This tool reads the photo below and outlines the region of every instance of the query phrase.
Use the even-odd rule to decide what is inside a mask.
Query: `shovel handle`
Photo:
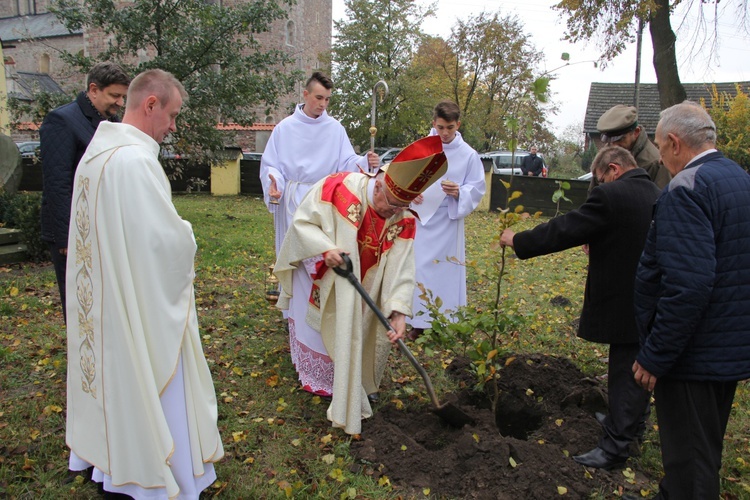
[[[341,256],[344,261],[345,268],[338,266],[332,268],[336,274],[345,278],[352,284],[375,314],[385,328],[389,331],[393,330],[389,321],[377,306],[367,292],[353,273],[352,263],[348,255],[341,253]],[[413,367],[418,371],[424,382],[428,393],[435,408],[441,407],[428,374],[424,369],[401,339],[397,339],[397,343],[401,351],[407,358]]]

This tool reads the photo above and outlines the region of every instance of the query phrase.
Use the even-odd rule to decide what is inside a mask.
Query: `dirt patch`
[[[501,395],[497,417],[492,413],[488,398],[468,389],[453,397],[453,403],[476,420],[476,424],[459,429],[448,426],[426,408],[413,410],[398,410],[392,402],[380,404],[372,418],[363,422],[362,440],[352,442],[352,451],[367,473],[377,477],[387,476],[391,483],[406,495],[424,496],[425,489],[438,498],[513,499],[533,499],[566,498],[588,498],[597,491],[606,498],[616,497],[615,491],[636,493],[648,483],[640,471],[630,480],[620,471],[609,472],[583,468],[569,457],[588,451],[597,445],[601,431],[593,412],[606,410],[606,396],[599,381],[585,377],[569,360],[540,355],[513,357],[502,372]],[[460,362],[449,369],[461,378],[465,372]],[[442,394],[441,401],[452,399]],[[632,459],[627,465],[634,468]]]

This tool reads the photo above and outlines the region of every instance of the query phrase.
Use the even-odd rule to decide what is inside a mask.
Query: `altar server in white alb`
[[[264,199],[270,211],[274,214],[275,228],[275,248],[277,255],[297,207],[314,183],[330,174],[345,171],[354,172],[375,170],[379,165],[379,157],[371,151],[362,157],[356,154],[343,126],[326,112],[332,94],[333,82],[321,72],[314,72],[307,82],[303,95],[304,102],[296,106],[294,113],[283,120],[274,127],[261,159],[260,177],[264,193]]]
[[[446,311],[455,309],[466,304],[466,285],[464,220],[479,204],[486,190],[484,169],[477,152],[466,143],[458,130],[460,126],[460,109],[455,103],[447,100],[439,102],[434,109],[431,135],[440,136],[449,169],[439,182],[434,184],[415,200],[411,207],[418,213],[417,228],[414,246],[416,262],[416,281],[442,301],[441,310]],[[432,319],[425,307],[425,301],[419,296],[423,293],[416,287],[414,297],[411,338],[415,340],[431,323]]]
[[[127,94],[127,107],[122,123],[102,122],[83,156],[76,172],[68,246],[67,274],[68,354],[66,443],[71,448],[70,470],[82,470],[94,465],[92,476],[107,492],[151,499],[194,499],[216,479],[213,463],[222,458],[224,452],[217,425],[217,404],[212,379],[199,336],[193,284],[196,244],[190,223],[181,219],[172,203],[170,184],[158,160],[160,144],[169,133],[176,130],[175,121],[187,93],[172,74],[156,69],[143,72],[132,81]]]

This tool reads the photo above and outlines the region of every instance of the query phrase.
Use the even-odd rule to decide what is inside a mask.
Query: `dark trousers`
[[[604,432],[598,446],[612,455],[620,457],[626,457],[630,455],[629,449],[631,442],[641,438],[645,429],[645,422],[650,412],[650,393],[636,384],[633,376],[632,367],[640,348],[638,343],[612,344],[609,350],[608,381],[609,414],[606,418],[603,426]]]
[[[718,499],[720,494],[720,473],[723,442],[737,384],[736,382],[683,381],[660,377],[657,382],[654,391],[661,444],[662,458],[665,475],[660,484],[659,498],[674,500],[689,500]]]
[[[63,245],[52,242],[48,242],[51,256],[51,260],[53,264],[61,300],[63,314],[66,322],[66,286],[65,282],[66,278],[66,271],[67,255],[60,254],[60,248],[67,248],[67,242]]]

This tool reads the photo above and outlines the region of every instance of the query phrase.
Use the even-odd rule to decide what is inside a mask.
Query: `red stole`
[[[415,218],[405,216],[408,212],[403,212],[395,217],[387,220],[391,223],[386,228],[386,220],[377,214],[372,206],[368,206],[363,216],[361,216],[361,199],[345,185],[344,180],[352,172],[340,172],[327,177],[324,183],[320,200],[322,204],[330,204],[341,217],[358,229],[357,234],[357,241],[360,258],[360,281],[364,282],[367,272],[379,264],[381,256],[391,248],[396,238],[413,239],[416,231]],[[323,260],[316,262],[316,270],[312,277],[313,281],[321,279],[328,269]],[[318,307],[318,286],[313,284],[309,301]]]

